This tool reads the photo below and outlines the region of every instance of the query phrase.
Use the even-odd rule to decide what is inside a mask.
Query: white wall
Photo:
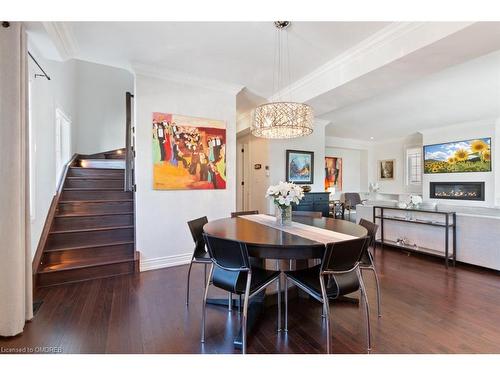
[[[137,185],[136,202],[136,230],[137,250],[141,252],[141,269],[143,270],[181,264],[190,260],[194,245],[186,222],[205,215],[211,220],[229,216],[230,212],[235,210],[236,192],[236,169],[236,94],[181,84],[137,74],[135,91],[136,95],[135,105],[137,137],[136,180]],[[226,121],[227,130],[227,151],[226,155],[227,183],[225,190],[203,190],[161,191],[152,189],[152,147],[151,130],[152,112],[163,112],[218,119]]]
[[[413,188],[406,185],[405,169],[406,159],[406,149],[413,146],[422,147],[422,137],[419,133],[414,135],[397,139],[373,143],[370,151],[368,172],[369,174],[369,182],[378,182],[380,189],[379,193],[398,194],[402,194],[412,192],[421,193],[421,187]],[[392,180],[378,180],[378,161],[386,159],[395,159],[395,178]]]
[[[325,124],[316,121],[314,125],[314,130],[312,134],[308,136],[286,140],[269,140],[268,144],[269,154],[269,184],[273,185],[286,180],[286,150],[291,150],[310,151],[314,152],[314,176],[311,192],[324,192],[324,178],[325,174],[324,167],[325,145]],[[269,207],[269,213],[274,213],[274,208],[270,202]]]
[[[33,213],[31,223],[31,248],[34,256],[52,199],[56,190],[55,133],[55,109],[60,109],[71,121],[72,153],[96,153],[125,146],[125,91],[133,91],[133,75],[124,70],[76,60],[61,62],[45,59],[35,46],[30,44],[28,48],[50,77],[50,81],[42,77],[35,78],[34,74],[42,73],[32,60],[28,58],[29,76],[31,83],[31,108],[32,152],[34,157],[33,170],[30,174],[32,181],[31,193],[33,197]]]
[[[29,76],[31,83],[31,118],[33,165],[33,170],[30,174],[31,193],[34,204],[31,220],[31,246],[32,256],[35,253],[51,202],[56,190],[55,132],[55,116],[56,108],[61,109],[73,122],[72,127],[75,127],[76,110],[75,101],[75,65],[72,61],[64,63],[57,62],[45,59],[36,51],[34,47],[30,45],[30,51],[50,76],[50,81],[42,77],[35,78],[34,74],[40,74],[40,70],[36,66],[31,59],[28,60]],[[74,145],[75,131],[72,135]]]
[[[75,61],[77,74],[76,79],[78,114],[78,123],[75,148],[81,154],[91,154],[125,147],[125,119],[126,115],[125,104],[125,95],[127,91],[133,93],[134,83],[134,78],[132,74],[125,70],[98,64],[81,61]]]
[[[492,172],[486,172],[429,174],[423,174],[423,196],[425,200],[429,199],[429,186],[431,181],[439,181],[443,182],[452,181],[485,181],[485,201],[442,200],[438,199],[430,199],[432,201],[453,205],[487,206],[491,207],[495,205],[495,187],[495,169],[497,164],[495,158],[492,158]],[[496,149],[496,137],[495,121],[490,119],[460,124],[429,130],[423,131],[423,145],[450,142],[477,138],[492,137],[492,150]]]

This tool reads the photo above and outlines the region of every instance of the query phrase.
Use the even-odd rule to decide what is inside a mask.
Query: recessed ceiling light
[[[372,140],[375,138],[373,136],[369,138]]]

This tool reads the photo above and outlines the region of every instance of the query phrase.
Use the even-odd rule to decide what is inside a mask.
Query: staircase
[[[88,156],[76,156],[67,168],[52,218],[48,232],[44,240],[43,251],[36,275],[37,286],[41,287],[132,273],[138,271],[138,254],[135,250],[134,233],[134,192],[124,191],[124,174],[125,162],[123,152],[116,151]]]

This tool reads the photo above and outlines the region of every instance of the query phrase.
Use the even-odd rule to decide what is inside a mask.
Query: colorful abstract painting
[[[159,190],[200,189],[226,189],[226,127],[224,121],[178,115],[174,114],[154,112],[152,116],[153,168],[153,188]]]
[[[428,174],[437,173],[483,172],[487,172],[491,171],[491,138],[479,138],[469,140],[424,146],[424,173]]]
[[[333,188],[337,191],[342,191],[342,158],[334,157],[325,157],[325,191],[329,191],[329,188]]]
[[[287,182],[292,182],[298,184],[313,184],[314,168],[314,153],[307,151],[286,150],[286,178]]]

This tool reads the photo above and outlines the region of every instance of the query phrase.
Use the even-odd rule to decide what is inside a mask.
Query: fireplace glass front
[[[485,201],[484,189],[485,185],[484,182],[430,182],[430,198],[441,199],[473,200]]]

